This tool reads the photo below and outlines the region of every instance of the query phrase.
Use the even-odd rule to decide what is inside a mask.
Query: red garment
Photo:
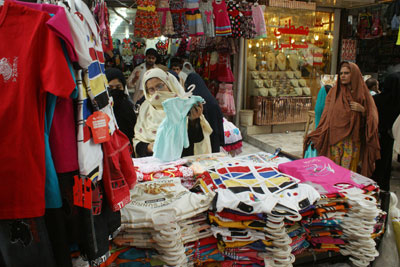
[[[62,173],[74,171],[79,169],[78,160],[77,143],[76,136],[74,111],[73,102],[71,98],[66,99],[62,98],[57,98],[56,106],[53,117],[53,121],[51,126],[49,142],[50,142],[51,151],[54,164],[57,173]]]
[[[228,211],[223,210],[222,212],[217,212],[216,214],[223,218],[226,218],[235,221],[249,221],[254,220],[259,221],[260,219],[258,216],[254,215],[241,215],[232,213]],[[210,213],[214,215],[214,213],[210,212]]]
[[[137,179],[131,156],[130,145],[129,139],[118,129],[116,129],[108,142],[103,143],[103,150],[104,154],[103,163],[104,163],[103,178],[104,187],[107,197],[110,206],[114,212],[121,209],[130,202],[130,194],[129,190],[133,188],[136,183]]]
[[[45,156],[44,133],[44,121],[46,98],[46,92],[50,92],[55,95],[67,98],[75,87],[59,40],[46,24],[51,17],[43,12],[34,10],[6,0],[3,6],[0,6],[0,55],[0,88],[2,96],[2,103],[0,107],[0,159],[1,164],[0,171],[1,182],[0,191],[0,219],[12,219],[44,216],[45,208]]]

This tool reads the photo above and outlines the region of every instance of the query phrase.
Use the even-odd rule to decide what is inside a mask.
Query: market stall
[[[140,182],[131,192],[132,202],[121,210],[122,222],[122,230],[112,242],[118,256],[112,259],[117,263],[130,262],[141,262],[145,267],[164,264],[178,266],[230,266],[251,264],[255,266],[291,266],[297,263],[316,262],[329,252],[331,262],[349,260],[356,266],[366,266],[378,256],[374,240],[383,233],[385,214],[380,208],[379,189],[373,181],[336,165],[326,158],[322,157],[293,161],[280,155],[262,152],[233,158],[221,153],[184,158],[174,162],[162,162],[152,158],[134,160]]]

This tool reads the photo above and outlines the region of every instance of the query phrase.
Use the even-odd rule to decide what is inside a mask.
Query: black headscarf
[[[113,81],[111,80],[117,79],[122,83],[124,88],[125,88],[126,84],[126,80],[123,74],[119,69],[113,68],[109,68],[105,70],[106,77],[108,81]]]
[[[109,94],[113,97],[114,104],[113,109],[116,120],[120,130],[126,135],[132,144],[132,140],[134,136],[134,127],[136,123],[136,115],[134,111],[134,106],[132,101],[130,100],[128,95],[123,90],[113,89],[114,90],[109,90]],[[111,80],[118,79],[122,83],[125,89],[126,82],[125,78],[122,72],[119,69],[111,68],[105,71],[106,76],[108,81],[113,81]]]
[[[396,72],[388,75],[385,79],[383,85],[382,92],[374,96],[375,103],[377,107],[379,115],[379,131],[381,132],[386,131],[392,128],[394,122],[400,113],[400,72]]]
[[[202,97],[206,102],[203,106],[203,113],[206,119],[209,123],[213,130],[213,132],[210,137],[212,149],[212,153],[220,151],[220,146],[224,145],[223,115],[223,114],[217,101],[212,94],[211,94],[204,81],[197,73],[192,73],[188,75],[185,84],[185,88],[188,92],[188,87],[193,84],[197,87],[193,90],[193,95],[197,95]]]

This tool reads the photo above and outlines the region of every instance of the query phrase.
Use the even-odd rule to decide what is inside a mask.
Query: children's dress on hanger
[[[161,27],[161,34],[167,36],[171,36],[175,33],[171,14],[170,9],[169,1],[167,0],[159,0],[158,5],[156,10],[157,10]]]
[[[221,82],[225,82],[232,83],[235,81],[231,68],[230,57],[230,55],[226,53],[220,53],[218,57],[218,62],[216,68],[216,72],[217,76],[216,79]]]
[[[255,33],[255,38],[266,38],[267,36],[266,31],[266,27],[264,15],[261,5],[256,4],[252,6],[252,12],[255,29],[256,35]]]
[[[166,116],[158,128],[154,145],[154,157],[155,157],[164,161],[171,161],[179,159],[181,157],[183,149],[189,147],[189,140],[187,128],[187,114],[195,103],[202,102],[203,98],[199,96],[193,96],[187,99],[183,99],[178,97],[166,100],[162,103]]]
[[[228,116],[232,116],[236,114],[232,87],[234,86],[231,84],[221,83],[219,86],[219,90],[216,96],[216,98],[221,108],[222,112]]]
[[[138,4],[136,15],[134,27],[134,36],[137,37],[148,38],[150,39],[161,35],[161,29],[160,24],[156,10],[155,3],[157,2],[154,0],[137,0],[137,6]]]
[[[204,30],[201,15],[199,8],[199,0],[186,0],[186,12],[185,12],[187,23],[188,21],[189,32],[189,36],[199,36],[204,35]]]
[[[243,35],[244,18],[240,11],[239,12],[240,4],[234,1],[229,1],[227,5],[227,9],[229,16],[230,21],[232,30],[232,37],[237,38],[242,37]]]
[[[204,30],[204,34],[208,37],[215,37],[214,21],[213,17],[214,17],[213,13],[212,0],[205,1],[201,0],[199,5],[199,9],[201,14],[203,25]]]
[[[242,1],[240,6],[240,10],[244,17],[244,25],[243,27],[244,35],[243,37],[247,39],[253,39],[255,36],[256,35],[255,26],[253,19],[251,3],[244,1]]]
[[[171,0],[169,1],[170,5],[170,8],[175,34],[173,37],[178,38],[187,37],[188,35],[188,31],[189,31],[187,22],[185,14],[184,0]]]
[[[228,15],[227,8],[226,4],[224,0],[216,0],[212,3],[214,16],[215,28],[216,36],[228,36],[232,35],[232,33],[230,21]]]

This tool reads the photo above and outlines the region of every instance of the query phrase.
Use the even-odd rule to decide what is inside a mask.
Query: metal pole
[[[244,89],[243,83],[244,85],[243,80],[245,73],[246,62],[244,58],[245,40],[244,38],[240,38],[239,49],[239,57],[237,67],[237,75],[237,92],[236,97],[237,95],[236,108],[235,125],[238,126],[239,124],[239,115],[241,108],[242,110],[243,102],[243,91],[244,93],[243,87]]]

